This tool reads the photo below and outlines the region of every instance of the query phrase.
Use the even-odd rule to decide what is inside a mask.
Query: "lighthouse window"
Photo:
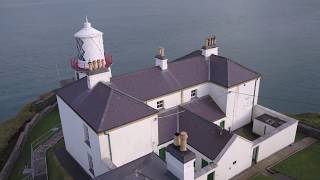
[[[158,101],[157,104],[157,109],[161,109],[164,108],[164,101],[162,100],[160,101]]]
[[[195,89],[191,91],[191,96],[192,98],[197,96],[197,89]]]

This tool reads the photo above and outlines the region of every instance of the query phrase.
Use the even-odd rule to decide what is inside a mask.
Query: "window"
[[[164,147],[165,148],[161,148],[159,151],[159,155],[160,159],[162,159],[164,162],[166,159],[166,148]]]
[[[89,170],[94,176],[93,163],[92,156],[88,153],[87,152],[88,158]]]
[[[201,168],[203,168],[207,166],[208,164],[208,162],[206,160],[202,159],[201,166]]]
[[[90,148],[90,143],[89,136],[88,127],[85,125],[83,125],[84,131],[84,136],[85,142]]]
[[[225,121],[221,121],[220,124],[220,126],[223,130],[225,126]]]
[[[238,162],[236,161],[234,161],[233,164],[234,165]]]
[[[197,89],[195,89],[191,91],[191,98],[196,97],[197,97]]]
[[[158,101],[157,104],[157,109],[161,109],[164,108],[164,101],[162,100],[160,101]]]

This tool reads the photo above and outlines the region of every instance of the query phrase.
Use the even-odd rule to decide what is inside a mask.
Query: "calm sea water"
[[[5,119],[15,114],[23,104],[35,98],[41,93],[57,87],[59,79],[67,78],[73,75],[68,61],[76,52],[73,34],[81,27],[86,14],[94,27],[104,32],[105,49],[113,54],[114,64],[112,68],[114,75],[132,71],[152,66],[156,48],[161,45],[165,47],[167,55],[171,60],[201,47],[203,41],[207,36],[212,34],[217,36],[221,55],[229,57],[262,73],[262,79],[260,91],[260,103],[283,112],[292,113],[320,111],[320,72],[320,0],[259,0],[255,1],[249,0],[139,0],[132,1],[106,0],[0,0],[0,119]],[[302,102],[315,104],[306,104]]]

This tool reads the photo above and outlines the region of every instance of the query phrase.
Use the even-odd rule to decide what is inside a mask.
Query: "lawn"
[[[296,134],[295,138],[295,142],[296,142],[303,139],[305,136],[306,138],[306,135],[297,131]]]
[[[294,178],[295,179],[312,180],[319,179],[320,175],[320,143],[317,143],[299,152],[278,164],[272,168],[274,170],[286,175]]]
[[[28,167],[30,167],[30,146],[33,141],[43,134],[47,132],[53,127],[60,123],[59,113],[57,108],[51,112],[38,122],[30,131],[25,144],[22,149],[22,151],[14,168],[11,177],[10,175],[10,179],[15,180],[19,180],[23,178],[24,176],[22,172],[24,168],[25,164],[28,164]]]
[[[251,141],[253,141],[258,138],[260,137],[260,136],[253,133],[252,131],[253,123],[251,123],[249,124],[244,126],[234,131],[234,133]]]
[[[261,174],[259,174],[255,176],[250,179],[251,180],[275,180],[275,178]]]
[[[64,141],[62,140],[60,140],[57,144],[48,150],[47,155],[48,173],[49,180],[56,180],[61,179],[68,180],[72,180],[72,178],[61,165],[56,156],[54,152],[57,149],[64,147]]]
[[[304,123],[314,127],[316,128],[320,128],[320,113],[304,113],[300,114],[294,115],[292,117],[299,120],[300,121]]]

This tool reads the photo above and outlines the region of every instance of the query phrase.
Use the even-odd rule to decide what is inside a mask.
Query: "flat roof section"
[[[283,124],[287,123],[286,122],[278,118],[271,116],[267,114],[263,114],[255,118],[256,119],[275,128],[277,128]]]

